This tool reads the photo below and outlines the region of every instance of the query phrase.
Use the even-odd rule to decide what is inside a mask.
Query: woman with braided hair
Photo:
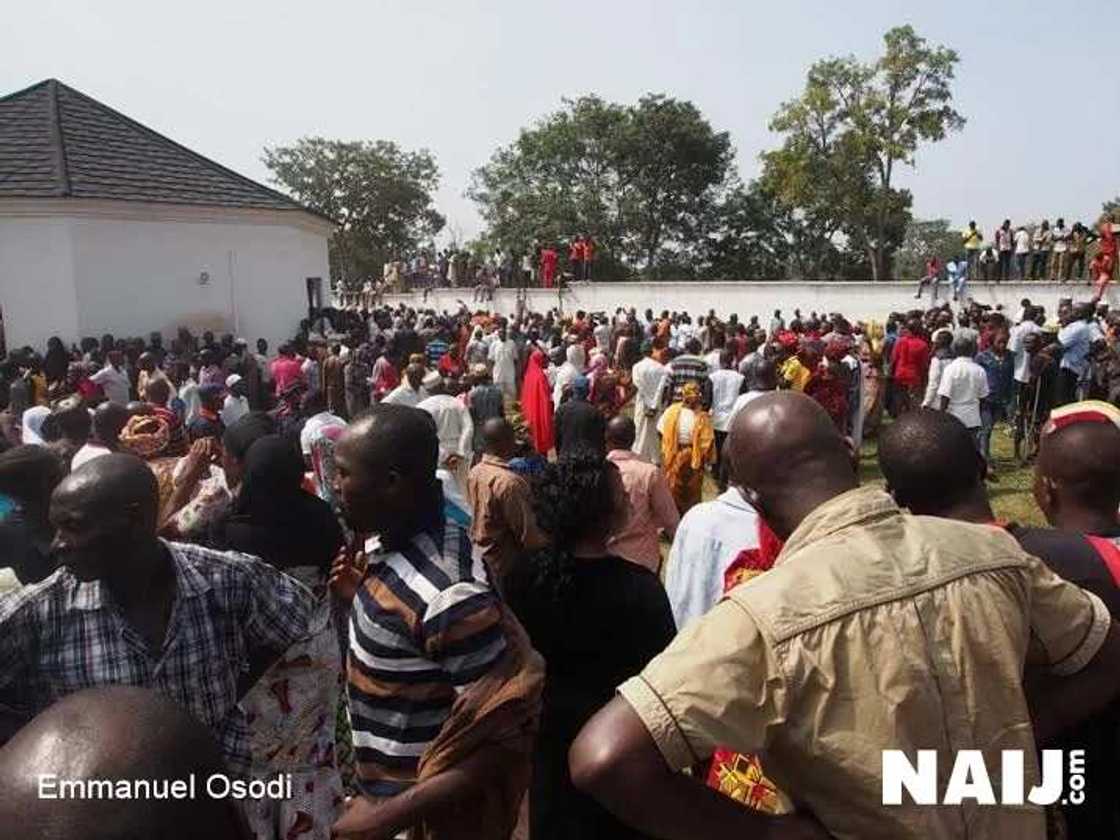
[[[645,836],[627,827],[571,784],[567,757],[572,741],[592,714],[612,697],[617,685],[637,672],[674,637],[676,630],[667,596],[656,575],[642,566],[609,554],[607,540],[627,518],[626,494],[617,467],[596,450],[580,447],[547,466],[534,482],[534,509],[539,524],[551,537],[551,544],[526,556],[510,570],[506,598],[547,663],[542,720],[534,750],[530,803],[531,839],[580,837],[641,838]]]

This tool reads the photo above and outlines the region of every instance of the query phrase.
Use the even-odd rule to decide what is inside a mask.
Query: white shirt
[[[403,405],[411,407],[417,407],[420,402],[428,397],[426,390],[422,387],[418,390],[413,390],[407,381],[403,382],[383,398],[382,402],[388,404]]]
[[[682,446],[691,444],[692,435],[695,425],[695,411],[682,405],[677,420],[677,432],[678,444]],[[666,418],[667,414],[662,414],[658,420],[657,427],[658,433],[664,435],[665,431]]]
[[[259,371],[260,377],[262,383],[272,383],[272,375],[270,361],[265,354],[257,353],[252,355],[256,362]]]
[[[245,397],[239,397],[229,393],[224,400],[222,409],[220,415],[223,425],[228,428],[250,411],[249,400]]]
[[[108,448],[96,443],[88,442],[79,449],[72,458],[70,470],[73,472],[85,464],[99,457],[111,454],[111,452]]]
[[[921,405],[925,408],[939,408],[938,393],[944,371],[951,359],[941,357],[935,353],[931,357],[927,378],[927,386],[925,395]]]
[[[130,383],[128,375],[123,370],[119,370],[108,364],[89,378],[93,383],[100,385],[109,401],[125,406],[130,400]]]
[[[720,370],[722,365],[721,358],[722,350],[713,350],[704,356],[704,359],[708,366],[710,372],[715,372]]]
[[[183,423],[184,427],[188,426],[198,417],[201,406],[201,402],[198,390],[199,386],[195,380],[192,378],[186,381],[180,388],[178,394],[179,398],[185,405]]]
[[[600,324],[594,328],[593,335],[598,349],[604,353],[608,353],[610,348],[610,342],[612,331],[609,324]]]
[[[417,408],[430,413],[436,424],[439,443],[439,458],[442,465],[451,454],[467,458],[472,454],[473,424],[469,409],[456,398],[446,394],[431,396],[417,404]]]
[[[979,401],[989,395],[987,376],[983,368],[972,359],[967,357],[957,357],[946,366],[942,374],[938,395],[949,399],[948,411],[962,421],[966,428],[972,429],[979,428],[981,424]]]
[[[651,357],[646,357],[634,365],[631,373],[633,383],[636,389],[635,399],[636,403],[635,410],[656,410],[660,407],[665,383],[668,376],[668,368]]]
[[[729,428],[734,422],[736,416],[748,403],[770,392],[759,390],[751,390],[738,396],[735,401],[730,412],[728,423]]]
[[[733,370],[717,370],[709,375],[712,388],[712,403],[711,412],[713,427],[715,431],[729,432],[733,408],[739,396],[744,379],[743,375]]]
[[[1029,232],[1024,229],[1019,229],[1015,234],[1015,252],[1018,254],[1028,254],[1031,250],[1031,237]]]
[[[496,384],[506,383],[511,384],[516,382],[516,370],[517,348],[516,343],[511,339],[507,338],[504,342],[499,339],[495,339],[489,350],[489,358],[493,365],[493,379]]]
[[[741,550],[759,547],[758,514],[733,487],[714,500],[696,505],[687,512],[678,526],[668,557],[665,585],[678,630],[682,630],[709,611],[722,598],[725,572]]]
[[[1027,320],[1012,327],[1009,334],[1008,349],[1014,356],[1014,380],[1024,384],[1030,382],[1030,355],[1025,349],[1025,339],[1032,334],[1040,333],[1042,328],[1036,322]]]
[[[1069,232],[1067,228],[1063,227],[1056,227],[1051,230],[1053,241],[1053,251],[1056,253],[1065,253],[1068,249],[1068,242]]]
[[[315,439],[323,429],[331,425],[346,426],[346,422],[341,418],[327,411],[323,411],[307,419],[300,433],[301,452],[306,456],[311,456],[311,446]]]

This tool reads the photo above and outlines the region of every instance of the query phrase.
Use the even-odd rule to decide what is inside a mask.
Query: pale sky
[[[955,86],[956,106],[969,119],[964,131],[919,152],[916,170],[904,172],[901,183],[913,188],[918,218],[947,217],[960,226],[975,217],[986,232],[1009,216],[1015,222],[1058,216],[1092,222],[1104,200],[1120,194],[1120,103],[1115,60],[1120,21],[1112,6],[1075,0],[1063,2],[808,2],[577,0],[548,4],[526,0],[368,0],[361,2],[230,0],[167,4],[136,0],[95,2],[40,1],[7,4],[1,36],[0,95],[53,76],[195,150],[255,179],[268,182],[260,148],[314,135],[345,139],[391,139],[408,148],[428,147],[443,172],[436,205],[465,238],[477,233],[481,223],[465,191],[470,173],[525,125],[559,106],[561,98],[594,92],[612,101],[632,102],[648,91],[694,101],[717,130],[729,130],[744,181],[759,173],[758,153],[778,144],[766,125],[781,102],[799,93],[809,64],[822,57],[851,53],[865,60],[877,54],[886,28],[909,22],[928,40],[954,47],[961,55]]]

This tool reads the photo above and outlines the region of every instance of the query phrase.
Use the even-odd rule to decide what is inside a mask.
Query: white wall
[[[204,330],[235,333],[253,342],[261,336],[273,345],[293,335],[307,311],[306,276],[328,276],[326,237],[292,227],[225,223],[145,222],[114,220],[76,219],[72,223],[80,331],[84,335],[144,335],[156,329],[171,338],[182,325],[197,333]],[[210,281],[202,286],[198,279],[204,270]]]
[[[68,341],[87,335],[145,336],[155,329],[172,338],[180,325],[199,331],[232,332],[253,342],[263,336],[272,346],[293,335],[307,312],[306,276],[329,277],[326,236],[295,225],[230,221],[143,221],[125,218],[98,218],[81,215],[68,218],[0,219],[0,300],[11,345],[28,343],[41,348],[49,335],[58,334]],[[200,286],[198,278],[206,270],[210,283]]]
[[[8,349],[29,345],[41,350],[45,347],[46,338],[56,334],[65,338],[77,335],[78,325],[77,304],[73,283],[73,264],[69,224],[65,219],[43,220],[0,220],[0,304]]]
[[[725,283],[611,283],[578,285],[565,290],[562,297],[564,311],[613,311],[618,307],[652,308],[657,315],[663,310],[687,311],[695,316],[713,309],[723,318],[736,312],[742,320],[756,314],[766,324],[775,308],[781,308],[787,319],[797,307],[803,314],[839,311],[851,317],[884,319],[891,311],[903,311],[919,306],[913,295],[917,284],[862,282],[729,282]],[[982,303],[1003,305],[1005,309],[1017,311],[1020,301],[1027,298],[1054,313],[1059,297],[1068,296],[1086,300],[1091,296],[1088,286],[1061,285],[1045,283],[970,284],[970,294]],[[470,289],[438,289],[431,294],[427,304],[422,304],[420,293],[384,296],[387,304],[403,302],[411,306],[453,311],[460,299],[473,308],[487,308],[503,313],[513,313],[516,308],[516,291],[504,289],[498,290],[493,304],[472,304]],[[557,306],[558,296],[556,290],[532,289],[528,292],[529,309],[543,311]],[[1115,307],[1120,300],[1114,287],[1106,297]],[[928,289],[920,305],[928,305]]]

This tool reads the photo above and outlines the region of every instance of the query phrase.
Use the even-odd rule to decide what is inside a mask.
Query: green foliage
[[[632,107],[607,102],[593,95],[563,102],[565,107],[522,131],[513,143],[498,150],[487,164],[474,173],[468,195],[475,200],[488,227],[487,238],[505,250],[521,253],[540,243],[564,244],[580,233],[590,234],[597,244],[596,279],[616,279],[630,273],[637,264],[652,269],[659,260],[687,258],[698,234],[709,227],[711,216],[732,173],[733,152],[727,132],[715,132],[693,104],[658,95],[647,95]]]
[[[920,144],[938,141],[964,126],[964,118],[952,108],[951,83],[958,57],[952,49],[930,46],[908,25],[887,31],[883,56],[867,65],[850,56],[819,61],[809,71],[805,88],[800,97],[782,105],[771,124],[771,129],[785,136],[781,147],[763,155],[763,182],[792,211],[801,214],[810,228],[806,269],[824,275],[835,262],[835,248],[861,253],[876,280],[889,278],[892,256],[902,243],[910,216],[911,195],[892,186],[898,164],[913,165]]]
[[[903,240],[895,258],[895,276],[904,279],[917,279],[924,274],[926,261],[931,255],[935,255],[944,263],[951,258],[957,258],[963,251],[962,231],[950,227],[950,222],[944,218],[932,220],[912,220],[907,226]]]
[[[807,237],[804,222],[788,211],[780,201],[759,182],[753,182],[748,186],[736,185],[729,189],[711,216],[711,230],[706,231],[698,258],[710,280],[762,280],[783,279],[789,274],[798,254],[796,243]]]
[[[380,276],[384,262],[419,248],[443,228],[445,220],[434,208],[432,196],[439,183],[439,170],[430,151],[407,152],[390,141],[342,141],[315,137],[301,139],[294,145],[264,149],[263,161],[272,173],[272,180],[308,207],[334,219],[339,225],[330,242],[331,281],[354,286],[370,276]]]

